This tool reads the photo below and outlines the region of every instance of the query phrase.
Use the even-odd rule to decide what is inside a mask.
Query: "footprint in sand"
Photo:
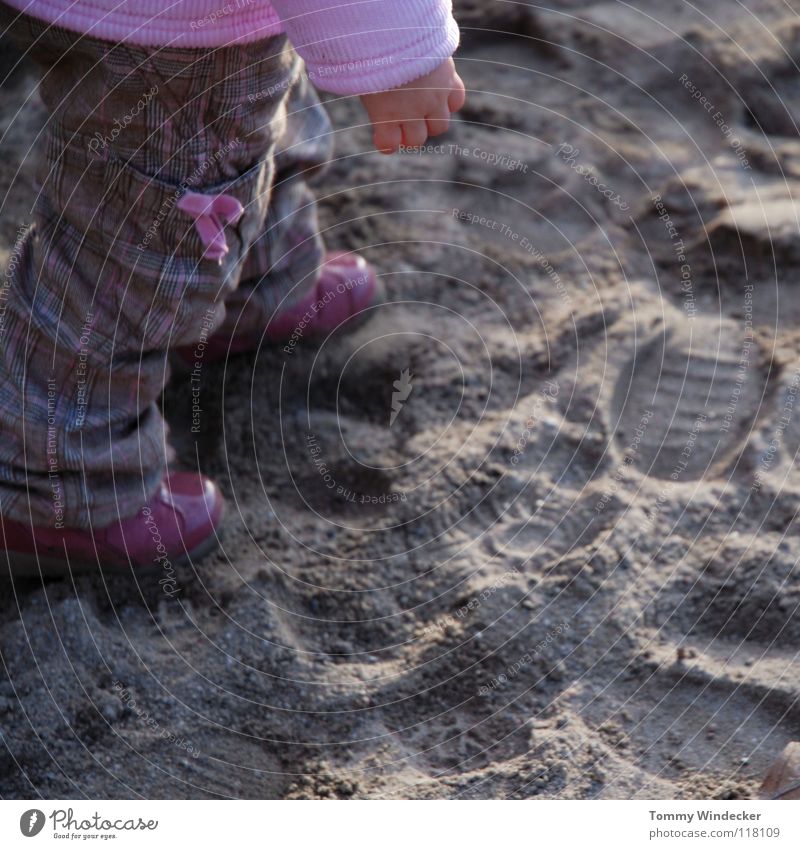
[[[749,327],[729,320],[719,321],[698,318],[683,324],[671,323],[642,345],[622,370],[615,388],[613,402],[616,439],[628,462],[650,476],[680,481],[721,475],[738,454],[763,409],[767,378],[760,362],[760,351]]]

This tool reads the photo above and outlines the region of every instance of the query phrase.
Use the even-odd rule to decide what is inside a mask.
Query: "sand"
[[[322,223],[331,247],[359,248],[381,271],[390,299],[357,331],[290,354],[266,349],[205,371],[201,433],[193,433],[188,382],[175,377],[163,400],[184,469],[200,467],[223,485],[229,506],[221,552],[178,572],[176,592],[119,578],[0,582],[0,792],[3,797],[294,798],[749,798],[778,751],[800,734],[796,512],[800,504],[797,299],[798,209],[792,196],[800,171],[797,3],[780,0],[490,3],[457,2],[465,33],[459,61],[470,99],[451,132],[427,150],[383,158],[371,152],[363,115],[354,101],[331,99],[338,158],[321,185]],[[43,119],[30,68],[3,85],[1,191],[4,247],[27,218],[34,191],[28,145]]]

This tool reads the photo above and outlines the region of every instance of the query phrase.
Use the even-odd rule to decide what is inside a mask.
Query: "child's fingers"
[[[458,112],[464,105],[466,97],[465,88],[462,80],[456,74],[456,79],[453,88],[448,97],[448,106],[450,113]]]
[[[403,143],[408,147],[420,146],[426,142],[428,132],[426,123],[424,119],[416,119],[412,121],[406,121],[402,123]]]
[[[442,134],[446,132],[449,126],[450,120],[450,111],[445,107],[443,107],[426,117],[426,123],[429,136],[434,137]]]
[[[380,152],[386,154],[390,154],[396,151],[402,142],[402,132],[399,124],[387,123],[382,123],[374,127],[373,136],[373,142],[376,149]]]

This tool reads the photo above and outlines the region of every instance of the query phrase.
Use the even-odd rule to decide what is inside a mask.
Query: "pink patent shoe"
[[[362,256],[349,252],[329,252],[326,256],[320,276],[315,286],[302,300],[280,309],[272,318],[264,331],[230,335],[217,333],[208,340],[203,351],[203,362],[217,362],[229,355],[257,349],[262,344],[283,344],[292,349],[303,340],[317,338],[326,335],[352,319],[363,319],[365,310],[383,301],[383,291],[374,270]],[[173,350],[180,364],[192,368],[196,359],[194,346],[183,346]]]
[[[37,526],[4,518],[0,526],[3,552],[0,556],[0,575],[8,567],[13,577],[54,576],[101,570],[105,573],[141,574],[162,571],[169,576],[173,567],[199,559],[218,545],[217,531],[223,515],[223,497],[217,486],[209,479],[197,473],[175,472],[167,475],[153,497],[135,516],[115,522],[103,528],[86,529]]]

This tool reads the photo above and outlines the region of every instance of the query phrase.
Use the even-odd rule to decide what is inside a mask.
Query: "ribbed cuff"
[[[334,0],[273,0],[273,6],[281,17],[292,44],[305,61],[309,77],[318,88],[341,95],[367,94],[398,87],[432,71],[453,54],[459,42],[459,29],[453,17],[451,0],[354,0],[338,3]]]

